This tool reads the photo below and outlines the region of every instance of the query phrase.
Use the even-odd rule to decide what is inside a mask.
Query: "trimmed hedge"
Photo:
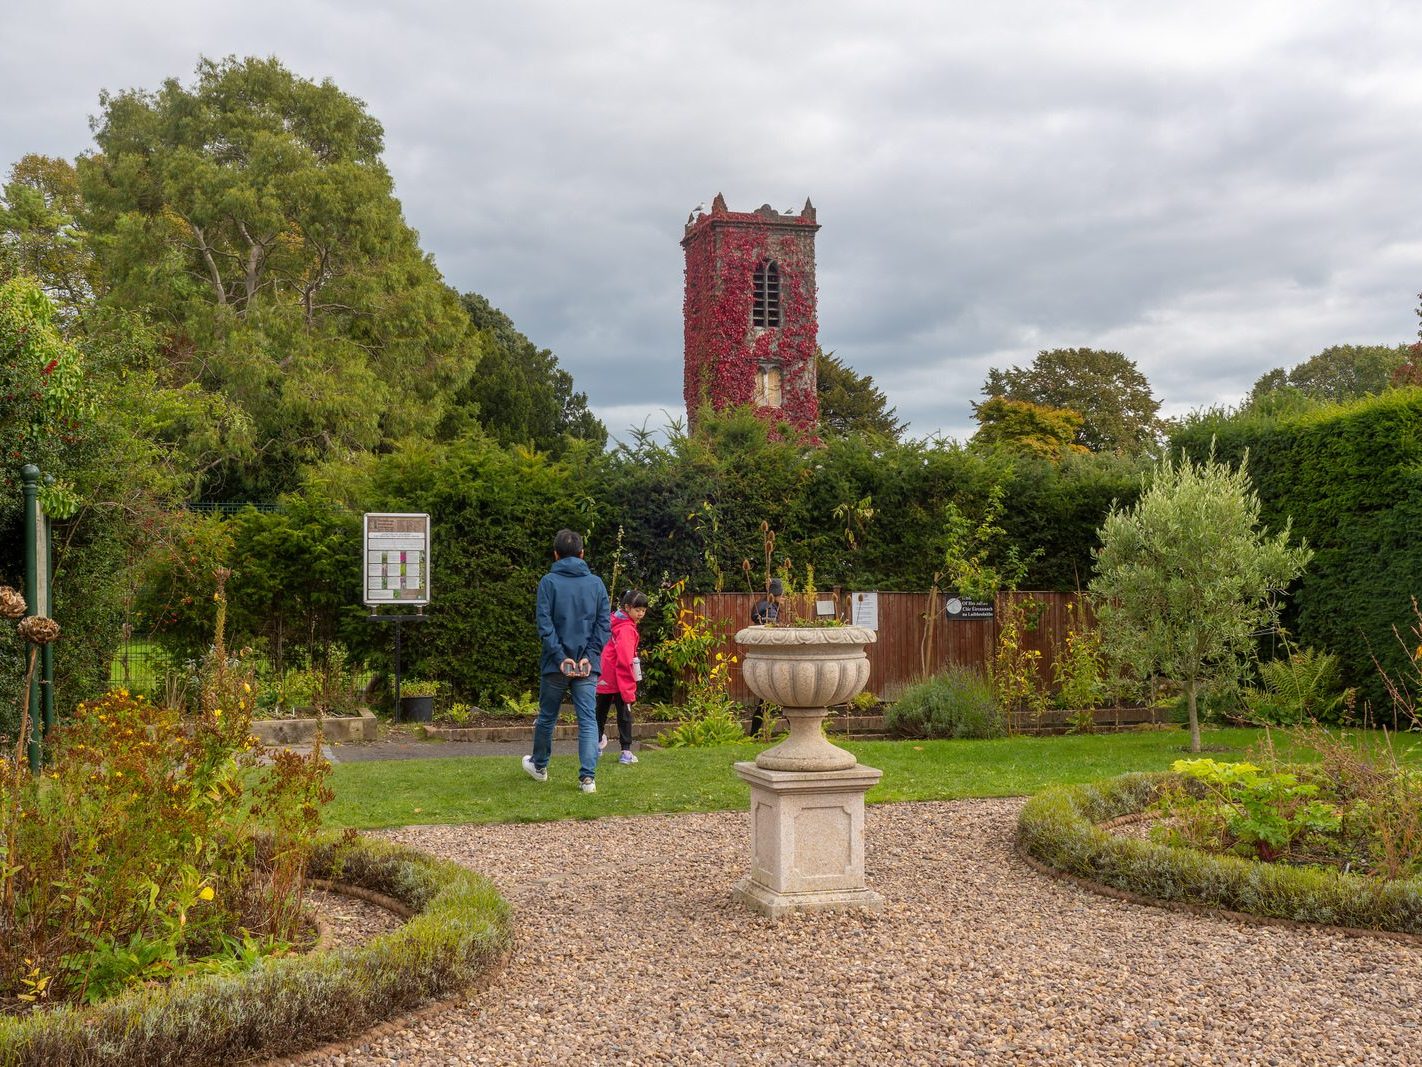
[[[90,1008],[61,1008],[0,1021],[0,1064],[87,1066],[217,1064],[290,1053],[358,1033],[383,1020],[470,985],[500,961],[512,942],[510,908],[487,879],[463,868],[392,843],[360,838],[353,843],[329,841],[316,850],[309,873],[390,896],[418,913],[401,928],[363,945],[274,959],[241,975],[197,978],[128,993]]]
[[[1181,902],[1295,921],[1376,930],[1422,934],[1422,879],[1387,881],[1332,871],[1291,867],[1177,848],[1107,833],[1096,824],[1142,810],[1154,801],[1171,774],[1130,774],[1094,784],[1050,788],[1029,801],[1019,817],[1017,840],[1022,851],[1056,870],[1116,889],[1169,902]]]
[[[1200,417],[1176,431],[1170,444],[1198,460],[1209,453],[1213,440],[1216,457],[1236,465],[1248,451],[1248,471],[1260,497],[1262,521],[1275,531],[1292,518],[1294,538],[1305,538],[1316,554],[1286,606],[1285,621],[1297,643],[1338,654],[1345,684],[1358,687],[1379,721],[1391,722],[1391,704],[1375,666],[1374,657],[1394,676],[1409,675],[1413,668],[1393,629],[1407,637],[1414,621],[1410,597],[1422,593],[1416,582],[1422,568],[1422,472],[1422,389],[1406,388],[1351,403],[1278,418],[1253,415]]]

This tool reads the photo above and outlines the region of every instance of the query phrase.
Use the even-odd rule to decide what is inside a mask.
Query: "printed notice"
[[[428,514],[367,513],[364,517],[364,602],[369,605],[397,603],[407,605],[424,605],[429,603],[429,556],[430,524]]]
[[[877,631],[879,622],[878,599],[877,592],[857,592],[852,595],[852,625]]]

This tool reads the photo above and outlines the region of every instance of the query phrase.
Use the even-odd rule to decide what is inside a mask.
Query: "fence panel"
[[[1078,599],[1074,593],[1023,591],[999,595],[993,620],[949,620],[940,595],[931,627],[928,620],[929,594],[925,592],[878,592],[878,641],[867,649],[870,663],[869,690],[882,700],[893,701],[911,684],[953,665],[986,671],[997,642],[999,622],[1010,598],[1030,601],[1025,647],[1041,652],[1038,668],[1042,684],[1051,687],[1057,650],[1064,641],[1073,614],[1067,607]],[[723,639],[716,651],[739,656],[733,634],[750,623],[751,611],[761,594],[732,592],[706,594],[694,607]],[[814,606],[803,597],[787,596],[783,618],[815,618]],[[819,593],[818,600],[834,600],[836,617],[849,622],[852,593]],[[738,662],[731,674],[730,694],[738,701],[752,702],[755,698],[745,686]]]

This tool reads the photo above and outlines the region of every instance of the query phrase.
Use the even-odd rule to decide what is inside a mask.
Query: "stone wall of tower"
[[[815,212],[808,199],[799,214],[776,212],[767,205],[748,213],[730,212],[718,193],[710,212],[692,215],[681,243],[686,257],[684,309],[685,358],[684,394],[689,425],[693,426],[703,405],[718,411],[730,406],[749,405],[770,422],[787,424],[803,436],[814,436],[818,418],[816,383],[817,324],[814,248]],[[780,273],[780,326],[752,325],[753,277],[758,265],[766,261],[776,262]],[[757,380],[773,367],[780,389],[779,405],[757,402]]]

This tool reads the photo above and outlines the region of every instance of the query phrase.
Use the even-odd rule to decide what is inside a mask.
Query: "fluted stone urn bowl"
[[[783,626],[750,626],[739,631],[734,637],[742,652],[742,673],[748,688],[760,698],[782,706],[791,731],[784,742],[759,754],[755,762],[758,767],[775,770],[802,771],[844,770],[855,766],[857,757],[825,740],[820,726],[829,706],[844,703],[863,690],[869,678],[870,666],[864,647],[878,639],[874,630],[851,626],[809,627]]]

